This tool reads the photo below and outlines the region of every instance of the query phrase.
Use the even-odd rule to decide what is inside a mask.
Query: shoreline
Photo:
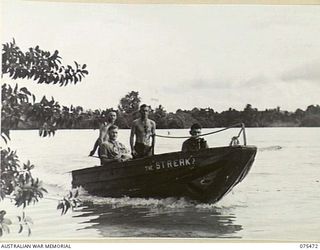
[[[244,128],[320,128],[320,126],[249,126]],[[97,128],[57,128],[57,130],[100,130]],[[28,130],[32,130],[36,131],[40,129],[41,128],[15,128],[17,129],[10,128],[11,131]],[[173,130],[171,129],[177,130],[181,130],[190,129],[188,128],[157,128],[157,130]],[[203,129],[215,129],[224,128],[226,127],[203,127]],[[118,128],[121,129],[131,129],[129,128]],[[235,128],[237,128],[236,126]]]

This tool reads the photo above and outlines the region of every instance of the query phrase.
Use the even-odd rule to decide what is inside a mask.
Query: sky
[[[13,81],[4,76],[3,81],[25,86],[40,98],[44,95],[48,97],[52,96],[63,105],[79,105],[87,109],[117,108],[120,99],[132,90],[138,91],[143,102],[155,107],[161,104],[167,111],[174,112],[179,108],[186,109],[210,107],[219,112],[231,108],[242,110],[248,103],[260,110],[279,107],[283,110],[294,111],[298,108],[305,109],[309,104],[320,105],[320,6],[248,5],[142,4],[70,3],[15,0],[3,0],[2,5],[2,43],[14,40],[23,51],[38,44],[42,49],[52,51],[58,49],[64,64],[73,64],[73,60],[88,65],[89,75],[80,83],[63,87],[41,84],[26,80]]]

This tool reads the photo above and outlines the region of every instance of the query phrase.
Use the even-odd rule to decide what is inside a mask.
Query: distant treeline
[[[167,112],[161,104],[155,108],[151,107],[149,117],[155,121],[158,129],[170,129],[189,128],[193,123],[198,122],[205,128],[220,127],[226,127],[236,123],[243,123],[248,127],[320,127],[320,105],[310,105],[304,110],[298,109],[294,112],[283,111],[279,107],[272,109],[267,109],[263,111],[253,108],[251,104],[247,104],[244,109],[240,111],[230,108],[226,111],[218,113],[211,108],[194,108],[191,110],[185,110],[179,109],[175,112]],[[54,114],[58,118],[57,129],[94,129],[99,128],[99,124],[103,121],[109,112],[114,109],[111,108],[103,110],[85,110],[80,106],[74,106],[68,107],[59,105]],[[117,124],[120,128],[130,128],[133,120],[139,117],[138,109],[141,102],[138,92],[132,91],[121,99],[116,111],[118,115]],[[16,129],[38,129],[36,121],[30,121],[26,123],[19,123]],[[40,105],[45,105],[46,102],[51,103],[47,100],[42,100]]]

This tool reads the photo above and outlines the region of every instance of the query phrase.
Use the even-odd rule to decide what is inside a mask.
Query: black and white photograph
[[[1,92],[1,160],[0,185],[0,241],[103,242],[109,240],[169,240],[216,242],[300,242],[300,248],[320,248],[320,9],[320,5],[286,4],[252,4],[237,2],[144,2],[90,1],[2,0],[1,5],[2,87]]]

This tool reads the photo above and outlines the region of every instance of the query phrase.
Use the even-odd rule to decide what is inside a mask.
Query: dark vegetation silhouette
[[[194,108],[191,110],[185,110],[179,109],[175,112],[167,112],[163,106],[151,107],[150,118],[155,121],[158,129],[176,129],[189,128],[194,123],[199,122],[204,128],[225,127],[238,123],[243,123],[248,127],[320,127],[320,105],[310,105],[304,110],[298,109],[294,112],[282,110],[278,107],[261,111],[256,108],[253,108],[251,104],[247,104],[242,111],[230,108],[226,111],[218,112],[211,108]],[[48,132],[57,129],[97,129],[107,114],[107,113],[114,109],[118,114],[117,124],[120,128],[127,129],[131,127],[132,121],[138,117],[138,109],[141,99],[137,91],[132,91],[121,99],[118,109],[109,108],[104,110],[99,109],[93,110],[85,110],[80,106],[65,106],[57,107],[53,102],[46,99],[41,101],[41,105],[45,105],[50,106],[48,117],[56,117],[56,122],[54,127],[46,123],[46,128]],[[18,122],[12,129],[46,129],[40,126],[38,120],[29,119],[28,122]],[[34,109],[38,109],[42,113],[41,108],[36,106]]]

